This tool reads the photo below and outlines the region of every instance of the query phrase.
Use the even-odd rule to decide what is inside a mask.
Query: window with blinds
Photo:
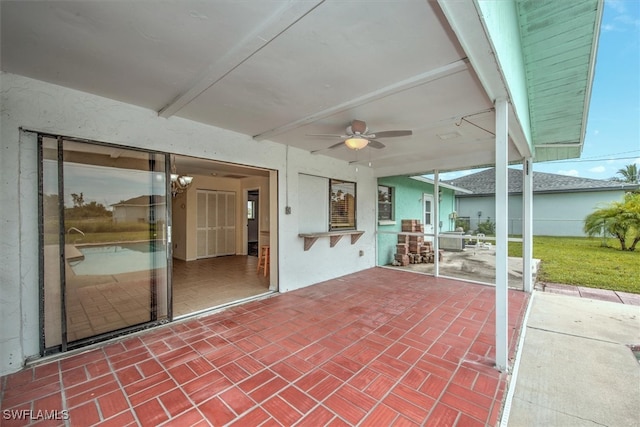
[[[330,194],[330,210],[329,215],[330,219],[329,228],[330,231],[341,230],[356,230],[356,183],[346,181],[331,179],[329,188]]]

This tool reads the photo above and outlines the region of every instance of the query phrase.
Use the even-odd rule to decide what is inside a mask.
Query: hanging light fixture
[[[170,179],[171,181],[171,193],[174,198],[180,193],[184,192],[191,184],[193,180],[193,176],[184,175],[180,175],[176,172],[175,155],[172,160]]]
[[[359,136],[355,136],[345,140],[345,145],[351,149],[358,150],[363,148],[367,146],[369,142],[368,140]]]

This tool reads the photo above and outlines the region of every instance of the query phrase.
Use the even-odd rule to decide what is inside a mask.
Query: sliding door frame
[[[39,267],[39,344],[41,356],[64,352],[131,333],[135,331],[146,329],[173,321],[173,302],[172,281],[173,267],[172,258],[173,248],[171,232],[172,228],[172,197],[170,189],[170,154],[165,152],[126,146],[78,138],[33,131],[37,136],[38,201]],[[155,167],[153,156],[163,156],[165,181],[164,197],[166,201],[164,218],[165,227],[162,231],[166,246],[166,298],[166,318],[158,321],[157,314],[158,305],[157,294],[158,288],[156,272],[152,273],[150,281],[150,321],[76,340],[70,344],[68,341],[66,296],[67,292],[66,287],[65,227],[64,186],[64,154],[63,145],[66,141],[140,152],[149,154],[150,171]],[[58,235],[60,295],[60,318],[61,344],[46,347],[45,334],[45,257],[44,166],[44,138],[57,140]],[[20,132],[32,132],[24,129]]]

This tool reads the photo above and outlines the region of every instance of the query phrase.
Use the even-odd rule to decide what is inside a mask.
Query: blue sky
[[[596,60],[596,68],[592,92],[583,152],[580,159],[565,161],[534,163],[534,171],[553,173],[599,179],[608,179],[615,176],[617,171],[629,164],[636,163],[640,168],[640,0],[605,0],[605,5]],[[449,179],[468,174],[468,171],[443,174],[442,179]]]

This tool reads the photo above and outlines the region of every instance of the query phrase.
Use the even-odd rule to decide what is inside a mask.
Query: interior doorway
[[[247,194],[247,255],[256,257],[258,256],[259,234],[259,220],[260,216],[259,195],[259,190],[249,190]]]
[[[260,296],[277,290],[277,259],[270,260],[276,272],[267,276],[257,271],[258,260],[257,256],[261,233],[269,232],[278,223],[270,216],[277,213],[276,207],[277,175],[275,171],[204,159],[173,155],[176,174],[194,177],[190,187],[172,197],[172,281],[174,318],[180,318]]]

